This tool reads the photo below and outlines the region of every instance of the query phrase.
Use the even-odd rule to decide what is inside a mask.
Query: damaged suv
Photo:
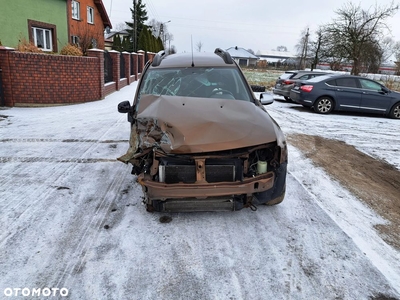
[[[287,147],[285,138],[277,123],[271,118],[261,103],[254,95],[241,70],[228,53],[218,48],[214,53],[190,53],[167,55],[161,52],[154,57],[153,61],[146,64],[132,106],[128,100],[118,104],[118,112],[128,113],[128,120],[131,124],[130,146],[126,154],[117,159],[123,162],[133,164],[132,173],[136,176],[143,188],[147,210],[171,212],[240,210],[245,207],[255,209],[258,204],[274,205],[283,201],[285,193],[287,166]],[[271,95],[262,92],[259,98],[270,99],[269,104],[273,102]]]

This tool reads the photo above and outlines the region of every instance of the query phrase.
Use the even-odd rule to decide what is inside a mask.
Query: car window
[[[337,86],[348,87],[357,88],[357,82],[355,78],[337,78],[336,80],[336,84]]]
[[[145,94],[158,95],[165,95],[185,97],[218,98],[252,101],[252,97],[247,86],[245,84],[244,79],[236,68],[211,68],[213,67],[197,68],[193,67],[189,68],[153,69],[149,69],[144,75],[140,83],[138,101],[140,101],[140,96]]]
[[[382,86],[376,82],[369,80],[363,79],[359,79],[359,80],[361,84],[362,88],[370,90],[380,91],[382,90]]]
[[[304,80],[311,78],[310,75],[307,74],[307,75],[300,76],[299,79]]]
[[[326,84],[333,86],[336,86],[336,80],[329,80],[331,81],[327,81]]]
[[[292,73],[285,73],[281,75],[280,75],[279,79],[289,79],[291,78],[296,74]]]

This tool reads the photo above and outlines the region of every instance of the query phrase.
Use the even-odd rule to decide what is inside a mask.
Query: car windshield
[[[236,68],[191,67],[190,67],[188,68],[149,69],[144,75],[139,90],[139,99],[143,94],[160,95],[165,95],[185,97],[217,98],[242,100],[250,102],[252,98],[248,88],[245,84],[244,80],[239,72]]]

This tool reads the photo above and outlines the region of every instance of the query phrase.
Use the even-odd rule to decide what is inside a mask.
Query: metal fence
[[[126,78],[125,71],[125,59],[124,55],[121,54],[120,57],[120,79],[125,78]]]
[[[109,51],[104,51],[104,81],[105,83],[112,82],[113,80],[113,65],[111,55],[107,52]]]
[[[130,56],[130,75],[135,75],[134,72],[135,64],[134,60],[132,56]]]

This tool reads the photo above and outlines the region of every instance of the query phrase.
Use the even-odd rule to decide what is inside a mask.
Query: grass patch
[[[275,85],[277,79],[283,72],[284,71],[266,70],[242,69],[244,70],[242,70],[248,82],[252,85],[256,85],[265,86],[267,91],[268,90],[272,89]]]

